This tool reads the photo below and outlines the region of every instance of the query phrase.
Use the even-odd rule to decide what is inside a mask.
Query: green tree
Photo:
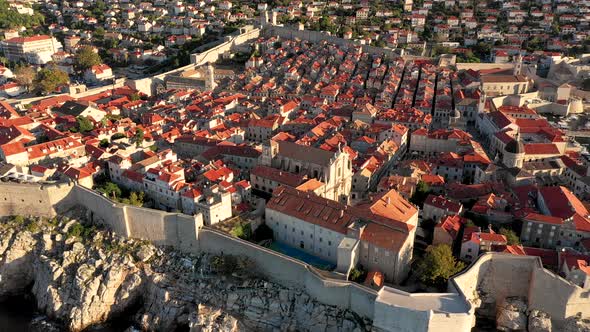
[[[34,81],[34,85],[36,90],[46,94],[50,93],[55,92],[57,88],[61,86],[69,83],[69,77],[67,73],[57,68],[57,66],[48,66],[48,67],[41,69],[37,74]]]
[[[252,232],[250,223],[242,222],[241,222],[235,226],[231,231],[231,234],[236,237],[246,240],[250,240],[252,236]]]
[[[126,137],[125,134],[121,133],[116,133],[111,136],[111,141],[113,141],[121,139]]]
[[[417,273],[420,280],[426,284],[437,286],[444,286],[450,277],[459,272],[463,269],[465,265],[454,257],[450,246],[446,244],[442,244],[428,247],[425,255],[419,262],[417,266]]]
[[[356,267],[352,269],[351,270],[348,277],[349,280],[354,282],[361,283],[364,281],[368,273],[361,268],[356,268]]]
[[[100,147],[105,148],[109,146],[109,144],[110,144],[108,139],[105,138],[101,140],[99,144]]]
[[[136,131],[134,138],[135,141],[137,146],[141,145],[143,143],[144,139],[144,131],[140,128],[139,127]]]
[[[144,200],[144,192],[138,192],[140,193],[135,192],[131,192],[129,199],[129,203],[130,205],[139,206],[139,207],[143,206]]]
[[[88,132],[94,129],[94,124],[86,117],[82,116],[78,116],[76,119],[79,132],[83,133]]]
[[[430,192],[430,188],[428,184],[422,181],[419,181],[416,187],[416,189],[413,195],[410,199],[410,201],[414,204],[418,206],[422,206],[425,200],[429,194]]]
[[[101,27],[98,27],[94,32],[93,36],[97,38],[98,39],[103,39],[105,34],[105,29]]]
[[[29,90],[33,85],[33,83],[35,79],[36,74],[34,69],[30,66],[26,65],[20,65],[15,68],[14,73],[16,82],[24,86]]]
[[[43,24],[45,19],[44,16],[37,11],[35,11],[33,15],[23,14],[18,13],[17,11],[10,7],[8,1],[4,0],[0,0],[0,29],[11,29],[24,27],[27,28],[37,27]]]
[[[121,197],[122,191],[117,184],[116,184],[112,182],[106,182],[106,183],[99,187],[97,190],[116,200],[119,197]]]
[[[513,230],[505,228],[501,228],[499,233],[507,238],[507,244],[510,245],[516,245],[520,244],[519,238]]]
[[[76,67],[79,71],[83,71],[90,68],[95,65],[101,64],[101,58],[94,50],[91,46],[82,46],[76,54],[75,59],[75,63]]]

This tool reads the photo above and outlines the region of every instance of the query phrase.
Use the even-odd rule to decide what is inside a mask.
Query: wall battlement
[[[547,312],[557,321],[579,314],[583,317],[590,317],[590,299],[587,295],[588,291],[543,268],[539,258],[498,253],[486,253],[462,272],[449,280],[448,293],[410,294],[396,289],[385,287],[378,291],[349,281],[330,278],[303,262],[204,226],[200,215],[193,216],[119,204],[93,191],[69,182],[50,184],[24,184],[0,182],[0,215],[34,215],[52,217],[77,205],[86,206],[93,221],[105,225],[121,236],[139,238],[152,241],[156,244],[173,246],[182,251],[195,253],[202,252],[245,256],[255,262],[258,269],[270,279],[286,286],[301,289],[320,302],[350,310],[361,316],[371,318],[376,331],[433,331],[453,329],[458,331],[469,330],[475,323],[475,309],[489,305],[489,316],[495,315],[495,303],[499,303],[505,296],[524,296],[528,298],[529,308]]]

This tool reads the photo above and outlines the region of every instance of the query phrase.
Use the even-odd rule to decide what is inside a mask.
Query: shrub
[[[116,133],[112,135],[111,138],[112,141],[124,138],[127,137],[124,134],[120,133]]]
[[[354,282],[361,283],[363,282],[366,277],[367,273],[361,268],[353,268],[350,272],[349,276],[349,280]]]
[[[514,231],[506,228],[501,228],[499,232],[500,234],[505,236],[507,239],[507,244],[510,245],[517,245],[520,243],[519,238]]]
[[[241,222],[232,229],[230,233],[234,236],[240,238],[240,239],[249,240],[252,238],[252,232],[250,223],[243,223]]]
[[[25,218],[24,217],[20,215],[16,215],[16,217],[15,215],[12,221],[15,223],[19,224],[23,224],[25,220]]]
[[[32,233],[35,233],[39,231],[39,226],[36,221],[32,220],[30,221],[29,221],[25,227],[25,231],[26,230]]]
[[[81,237],[85,230],[83,225],[82,225],[78,223],[71,225],[67,232],[67,238],[74,237]]]

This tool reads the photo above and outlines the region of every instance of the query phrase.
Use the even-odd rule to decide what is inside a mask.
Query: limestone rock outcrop
[[[527,307],[526,300],[519,297],[506,297],[502,303],[498,305],[496,315],[496,321],[497,329],[501,331],[526,331],[527,327],[527,314],[526,316]]]
[[[560,330],[563,332],[590,332],[590,321],[586,320],[583,320],[578,317],[571,317],[567,319],[566,319],[563,323]]]
[[[552,325],[550,316],[546,313],[541,311],[535,310],[531,310],[528,317],[528,332],[552,332]]]
[[[254,274],[256,268],[251,262],[235,257],[213,256],[206,254],[188,255],[164,248],[159,248],[143,241],[121,238],[107,231],[100,231],[67,218],[51,220],[32,219],[18,222],[5,220],[0,223],[0,297],[22,293],[29,290],[36,299],[39,310],[51,319],[64,322],[70,331],[80,331],[120,315],[131,316],[136,328],[147,331],[170,331],[182,326],[197,331],[371,331],[371,321],[349,311],[321,304],[299,290],[287,288],[262,280]],[[83,212],[73,217],[82,218]]]

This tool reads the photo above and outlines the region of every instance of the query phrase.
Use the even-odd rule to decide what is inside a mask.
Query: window
[[[302,241],[300,241],[300,248],[303,249],[304,249],[304,242]]]
[[[331,241],[328,241],[328,245],[331,245]]]

